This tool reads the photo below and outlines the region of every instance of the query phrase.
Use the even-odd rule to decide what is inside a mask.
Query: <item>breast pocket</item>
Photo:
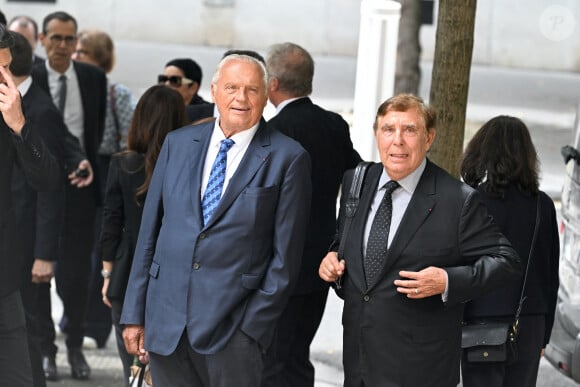
[[[245,189],[240,197],[238,210],[239,210],[243,220],[254,227],[254,231],[265,232],[269,231],[273,225],[274,218],[273,214],[275,213],[278,202],[279,186],[270,186],[268,187],[249,187]]]

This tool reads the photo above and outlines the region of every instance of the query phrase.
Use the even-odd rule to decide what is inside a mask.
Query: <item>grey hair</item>
[[[223,58],[218,65],[213,75],[212,80],[212,84],[217,84],[218,81],[221,74],[221,71],[225,64],[229,62],[237,60],[238,61],[255,64],[260,68],[262,72],[262,76],[264,84],[264,90],[267,91],[268,79],[268,73],[266,67],[262,62],[251,56],[248,55],[232,54]]]
[[[290,94],[295,97],[306,96],[312,94],[312,84],[314,73],[314,61],[310,54],[302,47],[296,44],[289,42],[272,45],[269,49],[266,61],[270,79],[277,78],[280,90]]]

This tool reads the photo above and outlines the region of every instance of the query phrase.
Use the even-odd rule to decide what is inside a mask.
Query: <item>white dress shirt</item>
[[[230,148],[227,154],[226,174],[222,192],[222,197],[228,185],[229,181],[236,171],[247,150],[250,143],[258,129],[259,123],[250,128],[237,133],[230,137],[234,141],[234,145]],[[225,137],[219,125],[219,120],[216,120],[210,141],[204,165],[202,181],[201,194],[202,199],[207,186],[212,166],[220,148],[221,142]]]

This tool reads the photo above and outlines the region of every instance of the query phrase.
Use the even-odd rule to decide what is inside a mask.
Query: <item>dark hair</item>
[[[3,24],[5,27],[7,23],[5,14],[1,11],[0,12],[0,24]]]
[[[10,33],[5,25],[0,23],[0,49],[9,48],[13,47],[14,41],[13,37]]]
[[[434,129],[436,126],[437,114],[434,108],[424,103],[422,99],[412,94],[398,94],[388,99],[381,104],[378,109],[372,129],[376,130],[379,117],[383,117],[390,111],[405,112],[412,109],[417,109],[422,117],[424,126],[427,131]]]
[[[314,62],[310,54],[302,47],[293,43],[287,42],[273,45],[268,49],[267,64],[268,75],[270,79],[275,78],[279,80],[279,87],[281,91],[288,93],[294,97],[306,96],[312,93],[312,82],[314,74]]]
[[[201,85],[202,77],[202,71],[200,66],[193,60],[189,58],[178,58],[170,61],[166,63],[165,67],[173,66],[177,67],[183,71],[185,77]]]
[[[11,31],[7,31],[12,37],[14,43],[10,49],[12,60],[9,67],[11,73],[15,76],[26,76],[31,73],[33,62],[33,53],[32,48],[29,42],[22,34]]]
[[[19,15],[14,17],[8,22],[7,27],[10,27],[14,22],[18,22],[21,27],[27,27],[29,24],[33,26],[34,32],[34,37],[36,41],[38,38],[38,25],[34,19],[26,15]]]
[[[162,85],[154,85],[145,91],[137,103],[136,107],[128,134],[128,150],[145,155],[145,182],[136,190],[136,197],[139,203],[147,191],[152,177],[154,167],[160,152],[162,145],[167,133],[186,124],[186,114],[182,96],[176,91]]]
[[[538,175],[539,163],[536,151],[527,127],[520,119],[509,116],[497,116],[488,121],[480,128],[469,142],[465,151],[461,162],[460,173],[465,183],[475,188],[485,182],[484,188],[486,192],[501,195],[509,184],[513,184],[521,191],[532,193],[537,193],[539,189],[539,179]]]
[[[243,55],[252,57],[258,60],[264,64],[265,65],[266,63],[262,55],[261,55],[255,51],[251,50],[250,50],[229,49],[231,50],[228,50],[223,54],[222,59],[230,55]]]
[[[45,35],[48,31],[48,25],[51,20],[56,19],[63,22],[67,22],[71,21],[74,23],[75,29],[75,33],[78,28],[78,25],[76,19],[71,15],[63,11],[59,11],[48,14],[43,20],[42,27],[43,34],[44,33]]]

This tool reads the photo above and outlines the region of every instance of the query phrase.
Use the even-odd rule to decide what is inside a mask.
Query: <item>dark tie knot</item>
[[[391,180],[384,185],[386,195],[389,195],[396,189],[400,186],[398,182],[393,180]]]
[[[219,152],[225,152],[227,153],[232,146],[233,146],[235,142],[231,139],[228,138],[221,141],[220,149]]]
[[[67,80],[67,76],[63,74],[62,73],[59,77],[59,81],[63,82]]]

